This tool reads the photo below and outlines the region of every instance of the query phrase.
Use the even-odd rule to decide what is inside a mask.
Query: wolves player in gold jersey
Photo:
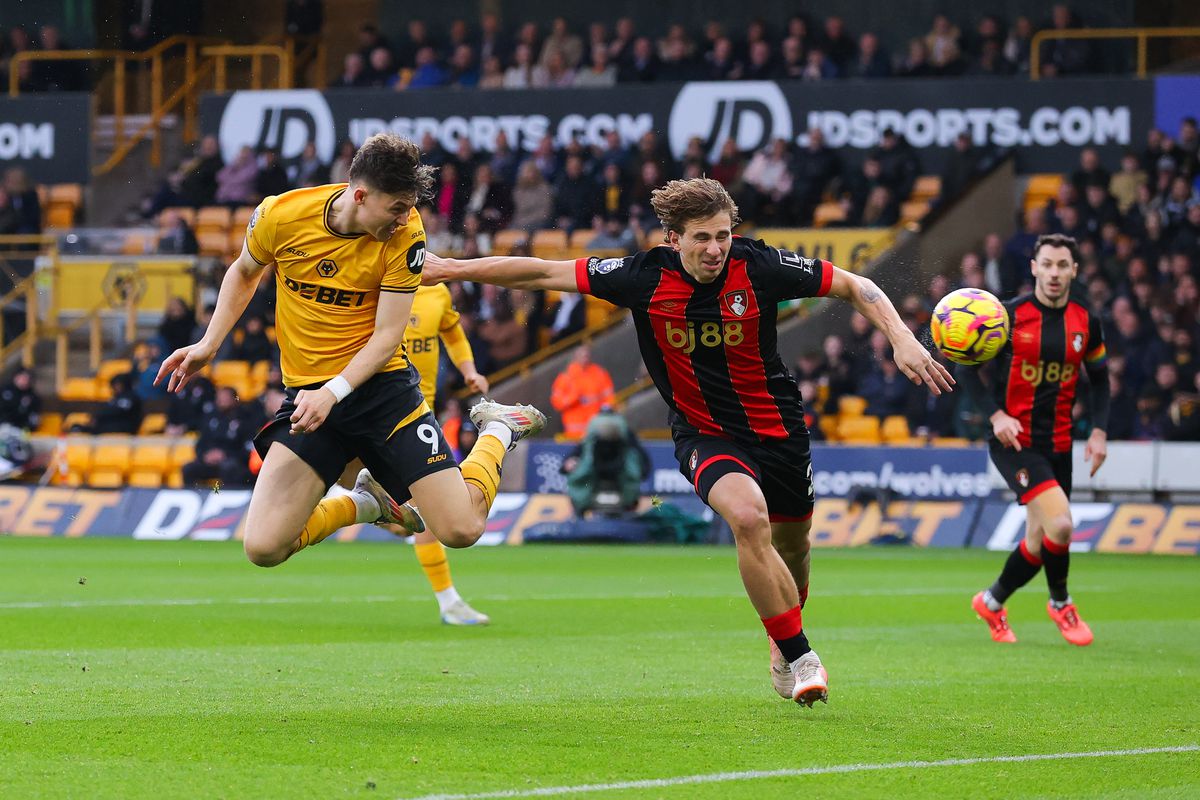
[[[419,372],[421,392],[429,406],[434,408],[442,342],[452,362],[462,375],[465,383],[472,391],[485,396],[489,389],[487,379],[476,370],[473,353],[448,289],[440,285],[419,287],[415,296],[405,339],[405,349],[412,365]],[[415,534],[414,547],[416,556],[431,585],[439,604],[442,622],[451,625],[486,625],[491,621],[489,617],[473,608],[461,598],[453,584],[445,548],[430,530]],[[398,535],[407,536],[411,532],[401,526],[385,525],[387,529]]]
[[[425,235],[416,204],[432,185],[433,170],[420,162],[418,146],[396,135],[378,134],[366,140],[351,163],[348,185],[329,185],[291,191],[264,199],[250,221],[242,252],[225,274],[214,314],[201,341],[173,352],[160,366],[157,381],[169,376],[168,390],[177,391],[210,362],[249,301],[265,268],[274,262],[277,291],[276,327],[287,399],[276,416],[254,441],[264,460],[246,516],[244,549],[251,562],[272,567],[343,527],[358,522],[389,522],[419,533],[427,522],[444,544],[467,547],[480,537],[498,486],[500,466],[507,448],[544,426],[544,417],[533,407],[479,403],[470,412],[481,436],[459,469],[419,388],[419,378],[401,348],[425,258]],[[321,498],[356,456],[366,465],[349,496]],[[396,503],[411,497],[424,509],[425,521],[413,508]]]

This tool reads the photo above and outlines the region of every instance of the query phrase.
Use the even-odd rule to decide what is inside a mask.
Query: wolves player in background
[[[1006,303],[1012,326],[1011,338],[994,362],[996,366],[990,394],[980,378],[980,367],[960,370],[963,384],[993,423],[989,446],[993,462],[1028,513],[1025,537],[1008,558],[995,584],[974,596],[971,607],[987,623],[994,642],[1016,642],[1016,637],[1008,625],[1004,602],[1044,567],[1049,591],[1048,614],[1067,641],[1080,646],[1090,644],[1094,635],[1081,618],[1067,587],[1073,525],[1069,503],[1072,481],[1071,411],[1082,371],[1086,370],[1090,385],[1092,430],[1083,453],[1093,476],[1106,459],[1109,394],[1105,347],[1100,319],[1089,312],[1085,303],[1071,296],[1071,287],[1078,270],[1077,244],[1072,237],[1056,234],[1039,237],[1030,267],[1035,280],[1034,292]]]
[[[481,403],[470,412],[481,436],[459,471],[432,413],[419,391],[419,378],[401,348],[425,258],[425,234],[416,203],[432,189],[433,169],[420,163],[418,146],[393,134],[377,134],[365,140],[350,165],[349,183],[300,189],[263,199],[249,223],[243,249],[224,276],[214,314],[201,341],[175,351],[161,364],[156,383],[169,375],[168,390],[176,393],[211,360],[247,305],[266,266],[274,262],[278,294],[276,319],[286,399],[273,421],[259,432],[254,442],[263,462],[246,515],[244,550],[254,565],[277,566],[300,550],[355,522],[388,522],[419,532],[425,524],[410,506],[400,506],[390,495],[422,501],[429,524],[444,543],[464,547],[479,539],[497,489],[503,454],[519,439],[540,429],[545,419],[536,409]],[[321,498],[356,456],[366,464],[349,496]]]
[[[885,295],[871,282],[820,260],[803,258],[732,234],[738,208],[720,182],[700,178],[671,182],[652,193],[652,205],[666,232],[666,244],[622,259],[555,261],[513,256],[454,261],[429,255],[424,280],[471,280],[521,288],[588,293],[631,309],[643,360],[671,413],[672,431],[681,472],[691,480],[700,497],[729,523],[735,536],[739,568],[745,589],[772,642],[772,679],[779,694],[808,706],[827,698],[827,675],[804,632],[800,610],[808,591],[809,531],[814,500],[808,435],[798,388],[777,352],[776,303],[792,298],[829,295],[848,301],[889,336],[899,368],[915,383],[928,385],[934,393],[950,390],[953,379],[912,336]]]

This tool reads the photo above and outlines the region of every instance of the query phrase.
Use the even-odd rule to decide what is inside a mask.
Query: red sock
[[[801,608],[797,606],[781,614],[771,617],[762,620],[767,633],[776,644],[787,661],[791,663],[811,650],[803,630]]]

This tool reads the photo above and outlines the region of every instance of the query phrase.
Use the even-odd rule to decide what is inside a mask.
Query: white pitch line
[[[122,598],[87,600],[10,601],[0,603],[0,610],[72,609],[76,608],[241,605],[346,604],[361,603],[426,602],[429,595],[392,596],[388,594],[358,597],[334,597],[204,598]],[[681,592],[658,591],[615,595],[609,594],[480,594],[476,597],[481,601],[507,602],[516,601],[552,602],[559,601],[667,600],[674,599],[742,599],[745,595],[742,591],[719,592]],[[917,588],[909,588],[820,591],[819,598],[867,597],[909,597],[955,595],[969,596],[973,588],[935,587]],[[1081,594],[1111,592],[1109,587],[1084,587],[1075,589]]]
[[[477,793],[423,795],[405,800],[491,800],[501,798],[543,797],[631,789],[647,789],[774,778],[853,773],[873,771],[959,766],[999,763],[1010,763],[1087,758],[1121,757],[1171,753],[1187,753],[1200,751],[1200,745],[1194,745],[1070,753],[1039,754],[950,759],[935,761],[909,761],[875,764],[850,764],[808,768],[718,773],[598,784],[503,790]]]

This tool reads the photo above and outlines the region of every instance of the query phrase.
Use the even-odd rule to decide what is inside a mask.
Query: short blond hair
[[[721,183],[710,178],[695,178],[686,180],[673,180],[651,193],[651,204],[666,233],[673,231],[682,234],[687,222],[708,218],[722,212],[729,213],[732,226],[740,222],[737,205]]]

